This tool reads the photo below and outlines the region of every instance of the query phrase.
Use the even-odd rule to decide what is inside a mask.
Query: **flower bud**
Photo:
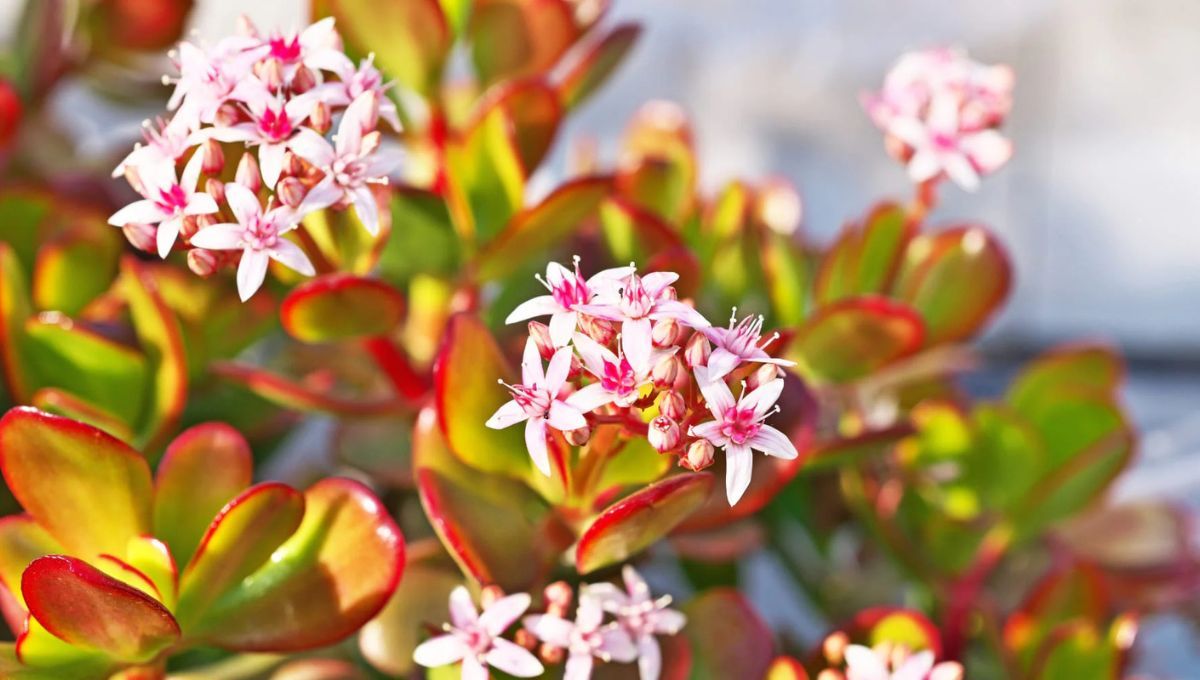
[[[747,389],[752,390],[781,376],[779,367],[774,364],[768,363],[763,363],[751,374],[747,380]]]
[[[555,665],[563,662],[567,651],[563,648],[552,645],[549,643],[542,643],[539,649],[539,656],[544,663],[548,665]]]
[[[235,181],[249,189],[253,193],[257,193],[262,186],[261,173],[258,163],[253,153],[248,151],[242,155],[235,173]]]
[[[204,191],[213,198],[216,203],[225,203],[225,186],[223,182],[215,178],[208,178],[205,183]]]
[[[693,471],[699,471],[705,469],[713,464],[715,453],[715,447],[706,439],[698,439],[690,444],[685,454],[679,461],[680,466]]]
[[[276,194],[282,204],[290,208],[294,209],[298,208],[304,199],[307,193],[306,189],[301,181],[295,177],[285,177],[276,185]]]
[[[579,324],[584,333],[600,344],[606,346],[610,344],[616,336],[617,331],[615,326],[611,321],[587,315],[581,314],[579,317]]]
[[[130,223],[122,228],[123,233],[132,246],[139,250],[152,253],[156,251],[156,237],[157,229],[154,225]]]
[[[547,325],[536,321],[531,321],[528,325],[529,336],[534,342],[543,360],[548,360],[555,354],[555,349],[549,333],[549,329]]]
[[[561,608],[564,612],[570,608],[573,598],[573,591],[569,584],[564,581],[557,581],[548,585],[544,588],[543,595],[548,606],[553,606]]]
[[[234,104],[227,102],[219,107],[214,115],[214,125],[218,127],[227,127],[237,124],[241,119],[241,113],[238,108]]]
[[[680,446],[683,436],[679,424],[673,419],[661,415],[656,417],[649,423],[647,437],[651,446],[661,453],[673,450]]]
[[[587,426],[564,432],[564,436],[569,443],[574,446],[583,446],[589,442],[591,433],[591,428]]]
[[[676,345],[679,341],[682,335],[682,329],[678,321],[673,318],[665,318],[656,322],[653,327],[651,335],[653,346],[660,348],[667,348]]]
[[[253,70],[254,74],[272,93],[279,92],[284,83],[284,77],[282,63],[277,59],[271,58],[255,63]]]
[[[201,146],[197,152],[202,154],[202,172],[211,175],[217,175],[223,170],[225,162],[224,154],[221,144],[217,141],[213,139],[208,139]]]
[[[520,646],[532,652],[538,649],[539,642],[536,637],[528,630],[524,628],[519,628],[514,635],[514,642]]]
[[[825,658],[829,665],[834,666],[839,666],[843,664],[845,650],[850,644],[848,636],[843,631],[835,631],[826,637],[822,644],[822,651]]]
[[[705,335],[702,332],[696,331],[688,342],[684,351],[684,357],[688,367],[693,368],[700,366],[706,366],[707,362],[712,350],[711,345]]]
[[[676,289],[672,286],[667,286],[660,291],[657,299],[664,300],[678,300],[678,294]]]
[[[317,85],[317,80],[314,72],[302,63],[296,71],[290,83],[290,89],[293,94],[301,94],[310,90]]]
[[[328,104],[323,101],[316,103],[313,109],[308,120],[311,127],[322,135],[326,134],[332,127],[332,113]]]
[[[199,229],[199,225],[197,221],[197,216],[187,215],[182,218],[180,225],[179,236],[185,240],[190,240],[190,238],[196,234]]]
[[[219,269],[220,261],[218,254],[211,251],[200,249],[192,249],[187,252],[187,263],[190,270],[199,276],[206,278],[214,274]]]
[[[659,389],[671,389],[675,387],[682,376],[686,376],[686,368],[681,359],[677,356],[670,356],[660,361],[652,370],[652,377],[655,387]]]
[[[505,596],[503,589],[499,586],[494,584],[483,587],[480,594],[480,604],[483,609],[488,609],[497,601]]]
[[[677,421],[682,421],[686,415],[686,402],[680,393],[672,390],[663,393],[659,403],[659,410],[660,414]]]
[[[301,177],[305,175],[306,171],[306,165],[304,160],[289,150],[285,153],[283,166],[283,175],[290,177]]]

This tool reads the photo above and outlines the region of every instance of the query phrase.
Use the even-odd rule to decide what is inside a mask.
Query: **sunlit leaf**
[[[24,607],[24,601],[20,589],[21,574],[32,561],[40,557],[61,552],[62,548],[51,536],[28,515],[11,515],[0,519],[0,583],[9,590],[16,599],[18,604]]]
[[[376,668],[393,676],[402,676],[415,670],[412,652],[426,636],[425,627],[445,619],[447,602],[451,591],[462,583],[461,576],[454,571],[437,566],[426,561],[409,565],[401,583],[383,610],[360,630],[358,643],[363,655]]]
[[[17,403],[27,400],[32,387],[26,374],[23,329],[32,311],[23,271],[14,248],[7,243],[0,241],[0,360],[0,365],[8,392]]]
[[[345,274],[330,274],[312,279],[296,287],[285,299],[280,310],[281,321],[286,331],[297,339],[309,343],[320,343],[351,338],[384,335],[400,323],[404,312],[404,299],[398,291],[382,281]]]
[[[450,26],[438,0],[391,0],[381,3],[370,0],[312,0],[313,17],[329,15],[336,17],[337,27],[348,44],[361,56],[374,53],[378,65],[386,75],[427,96],[434,90],[453,40]]]
[[[589,98],[617,69],[633,48],[641,32],[641,26],[631,23],[624,23],[618,25],[596,42],[588,46],[587,50],[564,76],[559,86],[564,102],[568,108],[577,107]]]
[[[501,79],[513,79],[537,74],[549,69],[572,44],[579,34],[570,4],[564,0],[476,0],[468,27],[474,65],[482,83],[489,85]]]
[[[910,219],[906,210],[898,204],[885,203],[873,208],[860,225],[849,225],[822,260],[814,285],[817,301],[822,304],[857,295],[886,293],[901,264],[906,248],[916,231],[916,225]]]
[[[924,329],[920,317],[908,306],[879,297],[861,297],[844,299],[819,309],[798,329],[785,354],[786,358],[796,361],[800,372],[818,381],[833,382],[849,382],[866,376],[919,350],[924,338]]]

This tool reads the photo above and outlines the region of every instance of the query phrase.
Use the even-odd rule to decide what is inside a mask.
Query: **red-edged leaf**
[[[461,575],[451,567],[446,568],[431,564],[432,560],[408,564],[401,583],[383,610],[361,629],[358,640],[359,649],[373,667],[392,676],[404,676],[416,669],[411,653],[426,636],[427,623],[443,620],[446,614],[447,601],[452,590],[462,584]]]
[[[879,297],[860,297],[844,299],[819,309],[798,330],[785,355],[798,363],[797,370],[817,380],[837,383],[854,381],[919,350],[924,340],[924,328],[920,318],[909,306]]]
[[[548,70],[573,43],[579,35],[571,5],[564,0],[476,0],[468,27],[474,64],[482,82],[489,85],[502,79],[512,79],[534,75]]]
[[[346,479],[330,477],[305,491],[305,513],[299,529],[271,555],[271,560],[216,601],[190,632],[219,646],[240,651],[294,651],[329,645],[351,634],[380,611],[398,584],[404,565],[404,538],[382,503],[362,484]]]
[[[132,539],[126,553],[126,562],[145,576],[159,596],[160,601],[170,610],[174,611],[178,596],[178,570],[175,560],[166,544],[153,537],[144,536]]]
[[[633,262],[646,271],[672,271],[680,275],[680,279],[674,286],[682,297],[687,297],[696,291],[703,278],[699,261],[687,246],[678,231],[656,214],[620,196],[611,196],[603,202],[599,211],[602,230],[607,245],[614,260],[618,262]]]
[[[341,396],[309,387],[301,383],[254,366],[232,362],[216,362],[209,367],[213,374],[231,382],[239,384],[260,397],[280,406],[301,411],[312,411],[328,413],[344,417],[368,417],[393,414],[406,409],[406,403],[394,398],[361,399]]]
[[[98,678],[108,678],[121,664],[104,651],[71,644],[53,635],[33,617],[26,618],[13,650],[13,660],[16,664],[16,670],[10,674],[6,659],[0,658],[0,677],[15,680],[94,680]],[[4,652],[4,646],[0,644],[0,653]]]
[[[612,74],[624,60],[635,44],[641,32],[641,27],[633,23],[623,23],[616,26],[599,40],[587,46],[587,50],[563,77],[559,87],[563,100],[568,108],[577,107],[593,94]]]
[[[926,616],[914,610],[885,607],[865,609],[856,615],[848,631],[852,638],[869,646],[885,642],[901,644],[914,651],[928,649],[934,652],[935,657],[942,656],[942,642],[939,630]]]
[[[1192,534],[1193,514],[1186,508],[1158,502],[1143,502],[1102,507],[1072,519],[1054,531],[1054,538],[1066,546],[1076,555],[1101,567],[1124,599],[1140,604],[1149,596],[1156,602],[1185,600],[1196,575],[1200,573],[1200,553]]]
[[[1034,663],[1037,655],[1058,642],[1053,639],[1059,634],[1058,629],[1065,625],[1083,623],[1095,628],[1105,624],[1109,615],[1110,599],[1102,574],[1094,567],[1080,562],[1053,570],[1041,580],[1018,609],[1005,622],[1003,636],[1006,647],[1026,666]]]
[[[20,588],[21,574],[28,565],[37,558],[62,551],[61,546],[41,527],[29,515],[13,515],[0,518],[0,584],[6,587],[15,597],[19,605],[23,607],[24,603]]]
[[[573,233],[589,215],[595,211],[611,190],[611,178],[606,176],[592,176],[575,179],[563,184],[537,205],[523,210],[512,217],[499,234],[478,254],[476,275],[483,280],[495,280],[511,274],[530,258],[538,255]]]
[[[966,339],[978,331],[999,307],[1007,295],[1011,284],[1011,268],[1007,254],[994,236],[980,226],[963,226],[932,234],[922,234],[909,241],[904,262],[894,284],[893,295],[911,305],[920,315],[926,326],[926,345],[933,345]]]
[[[575,563],[577,571],[582,575],[622,561],[646,548],[669,533],[704,503],[713,485],[712,476],[706,473],[676,475],[649,486],[613,504],[599,515],[582,534],[576,549]]]
[[[78,314],[86,304],[109,288],[117,270],[117,257],[121,249],[122,239],[118,231],[104,224],[101,216],[94,211],[81,211],[75,218],[77,226],[58,234],[40,244],[33,271],[32,296],[35,304],[39,309],[56,311],[69,315]]]
[[[15,408],[0,419],[0,470],[13,494],[29,514],[72,554],[90,557],[102,553],[123,554],[130,538],[149,533],[151,526],[151,483],[148,465],[139,454],[120,441],[90,426],[29,408]]]
[[[336,18],[337,27],[346,41],[360,55],[374,53],[377,64],[386,75],[423,94],[428,94],[435,89],[445,60],[453,41],[453,35],[438,0],[391,0],[381,3],[370,0],[311,0],[313,17],[331,15]]]
[[[911,219],[906,209],[898,204],[884,203],[872,209],[861,225],[848,225],[829,252],[823,258],[814,283],[815,294],[818,304],[828,304],[842,298],[859,295],[886,293],[901,264],[906,247],[915,234],[917,225]]]
[[[782,656],[777,658],[771,663],[764,680],[808,680],[809,676],[801,663],[795,659],[790,657]]]
[[[350,338],[384,335],[392,330],[401,322],[404,312],[404,299],[398,291],[383,281],[339,273],[314,278],[296,287],[285,299],[280,309],[281,322],[287,332],[300,341],[310,343],[321,343]]]
[[[1125,376],[1125,367],[1120,357],[1114,349],[1101,345],[1071,344],[1055,348],[1043,353],[1023,367],[1020,373],[1010,385],[1005,399],[1019,411],[1028,413],[1039,409],[1038,403],[1052,401],[1060,389],[1082,389],[1113,394]]]
[[[253,461],[249,446],[241,434],[229,426],[221,423],[204,423],[188,429],[175,438],[167,448],[155,476],[154,534],[167,544],[178,563],[187,565],[216,514],[237,495],[251,485]]]
[[[21,346],[24,326],[32,311],[24,274],[19,260],[12,246],[0,241],[0,360],[0,366],[8,393],[15,402],[25,401],[31,388],[26,372],[23,350]]]
[[[25,571],[22,580],[22,590],[32,615],[55,636],[72,644],[103,651],[117,659],[133,662],[147,661],[177,640],[180,634],[179,626],[169,612],[157,601],[140,591],[105,575],[81,560],[53,554],[34,561]]]
[[[563,115],[563,106],[558,92],[539,77],[504,84],[491,92],[477,115],[480,120],[496,110],[502,113],[508,121],[515,147],[523,168],[523,174],[527,177],[536,170],[553,143]]]
[[[142,450],[154,455],[166,442],[171,433],[175,431],[187,398],[188,378],[187,360],[179,323],[162,298],[155,280],[148,269],[134,257],[126,256],[121,262],[121,287],[128,303],[135,330],[143,351],[150,360],[152,389],[149,407],[143,417],[139,431],[139,440]]]
[[[179,602],[176,611],[184,628],[204,616],[206,608],[265,564],[277,548],[297,530],[305,514],[304,495],[280,482],[266,482],[250,488],[229,502],[212,521],[181,577]]]
[[[682,633],[690,640],[693,656],[692,680],[723,680],[729,678],[763,678],[774,659],[773,634],[749,602],[734,589],[718,588],[706,592],[687,603],[682,609],[689,619]]]
[[[652,211],[670,223],[679,226],[694,208],[698,172],[691,127],[686,115],[677,104],[660,100],[646,103],[634,114],[623,140],[622,161],[616,180],[618,192],[635,203]]]

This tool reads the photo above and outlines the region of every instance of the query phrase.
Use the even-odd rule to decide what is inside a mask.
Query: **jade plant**
[[[1109,504],[1104,492],[1133,459],[1137,437],[1119,396],[1124,369],[1115,349],[1091,344],[1062,345],[1028,361],[1001,394],[986,394],[962,380],[982,359],[971,343],[1004,304],[1015,272],[1000,239],[979,222],[928,223],[949,183],[974,191],[1015,153],[1002,129],[1012,106],[1013,71],[943,47],[904,54],[862,103],[913,194],[856,211],[828,245],[806,237],[801,190],[780,176],[701,191],[698,141],[679,105],[651,101],[633,114],[611,167],[588,140],[563,139],[563,124],[598,91],[640,40],[638,25],[612,23],[604,0],[311,0],[311,25],[257,26],[243,18],[220,38],[180,37],[191,2],[27,1],[15,50],[0,62],[0,403],[9,410],[0,422],[0,608],[12,636],[0,649],[0,676],[19,678],[365,678],[386,677],[741,678],[838,680],[1123,677],[1137,653],[1138,618],[1195,600],[1199,562],[1186,510],[1161,503]],[[76,153],[48,104],[63,83],[161,109],[120,152],[93,162]],[[821,630],[769,625],[751,600],[751,557],[774,565],[773,596],[807,598]]]

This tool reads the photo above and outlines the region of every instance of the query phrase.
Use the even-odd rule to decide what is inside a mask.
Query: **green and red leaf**
[[[623,23],[616,26],[599,40],[587,46],[586,51],[563,77],[559,85],[559,90],[566,106],[572,108],[579,106],[607,80],[626,58],[636,43],[642,28],[635,23]]]
[[[907,305],[880,297],[868,296],[843,299],[821,308],[798,329],[785,354],[786,358],[796,361],[801,373],[818,381],[839,383],[850,382],[864,377],[919,350],[925,339],[924,326],[919,315]]]
[[[692,680],[722,680],[728,678],[764,678],[775,656],[772,632],[750,603],[737,591],[729,588],[716,588],[708,591],[687,603],[682,610],[688,616],[688,623],[683,632],[689,641],[693,656]]]
[[[453,32],[438,0],[391,0],[383,4],[372,0],[312,0],[312,17],[334,16],[339,30],[350,47],[361,57],[373,52],[377,64],[385,74],[424,95],[433,93],[439,81],[443,65],[453,42]]]
[[[323,343],[346,339],[383,335],[393,330],[403,319],[405,305],[401,293],[383,281],[341,273],[334,273],[308,280],[295,288],[284,300],[280,309],[280,316],[283,327],[293,338],[308,343]]]

